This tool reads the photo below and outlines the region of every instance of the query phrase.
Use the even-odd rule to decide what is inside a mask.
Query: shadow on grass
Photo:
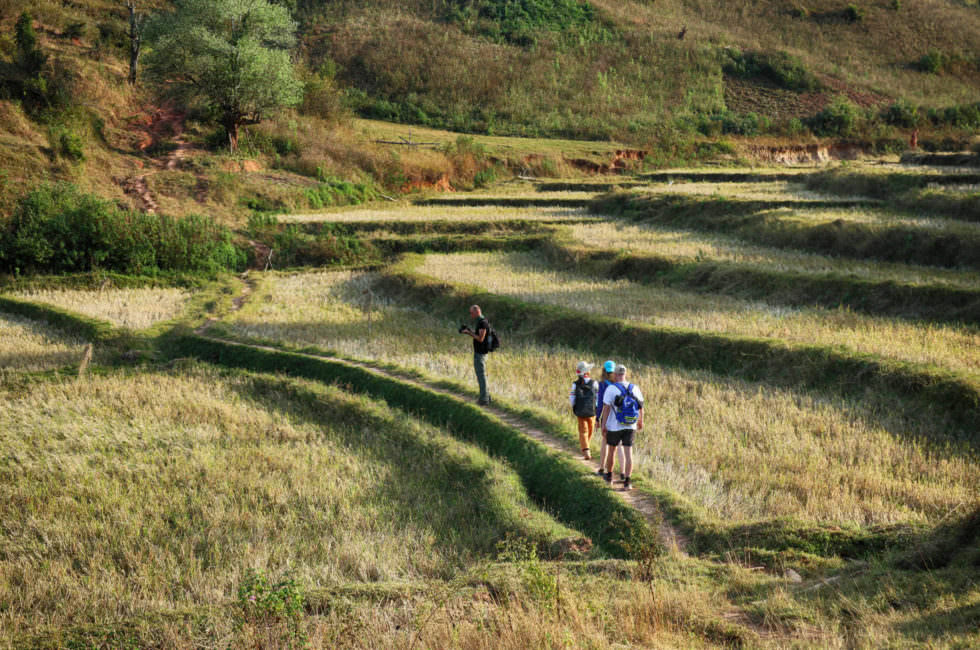
[[[941,229],[932,229],[895,224],[864,223],[839,219],[825,223],[813,223],[787,215],[773,214],[776,209],[786,208],[798,211],[874,207],[881,204],[865,201],[764,201],[678,195],[660,195],[653,197],[627,193],[615,193],[598,198],[590,206],[591,213],[615,215],[632,221],[653,223],[704,232],[725,233],[765,246],[801,250],[844,257],[952,268],[980,269],[980,236],[967,229],[950,234]]]
[[[462,562],[474,555],[493,554],[496,543],[511,534],[534,541],[542,553],[547,554],[558,539],[579,534],[562,526],[531,504],[517,477],[481,452],[452,439],[448,433],[433,434],[431,430],[413,425],[413,418],[394,408],[389,413],[370,409],[325,390],[309,388],[293,380],[252,375],[247,385],[238,387],[243,396],[260,404],[265,408],[321,427],[326,435],[334,436],[358,462],[365,465],[380,464],[386,468],[379,489],[366,498],[383,509],[400,528],[423,529],[434,538],[439,549],[452,549],[452,554]],[[327,476],[323,480],[332,482],[359,481],[358,475]],[[355,388],[340,386],[339,390],[351,393]]]

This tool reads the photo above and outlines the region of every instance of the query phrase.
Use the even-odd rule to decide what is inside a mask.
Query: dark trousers
[[[486,372],[486,354],[481,354],[474,352],[473,358],[474,360],[474,368],[479,388],[479,399],[484,402],[489,400],[489,395],[487,387]]]

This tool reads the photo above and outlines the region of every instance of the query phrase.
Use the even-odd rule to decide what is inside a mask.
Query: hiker
[[[486,372],[486,357],[489,352],[489,342],[488,338],[489,328],[489,323],[483,315],[479,305],[472,305],[469,310],[470,316],[476,321],[473,329],[463,324],[459,331],[468,335],[473,338],[474,362],[474,367],[479,389],[478,405],[488,405],[491,400],[487,389]]]
[[[576,367],[577,380],[573,382],[569,397],[573,413],[577,416],[580,445],[584,460],[591,460],[590,443],[593,435],[596,412],[596,401],[598,393],[598,382],[589,375],[593,365],[581,360]]]
[[[603,408],[603,399],[605,391],[612,383],[613,376],[616,363],[612,360],[607,360],[602,367],[601,379],[596,397],[596,412],[600,429],[601,429],[601,420],[600,416]],[[600,460],[599,467],[596,473],[600,477],[604,476],[607,454],[609,449],[604,433],[600,437]],[[622,447],[617,447],[617,452],[621,474],[621,478],[624,477],[623,471],[624,467],[624,460]]]
[[[623,490],[631,490],[632,448],[636,430],[643,430],[643,395],[636,385],[626,383],[627,368],[623,365],[618,365],[615,369],[612,383],[605,391],[603,400],[604,404],[600,418],[603,434],[609,446],[603,479],[608,483],[612,483],[612,471],[615,454],[613,449],[622,444],[624,453],[623,478]]]

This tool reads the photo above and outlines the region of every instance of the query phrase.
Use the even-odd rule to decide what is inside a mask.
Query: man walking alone
[[[474,360],[474,368],[479,388],[479,394],[478,405],[488,405],[491,401],[487,387],[486,374],[486,357],[489,352],[489,323],[483,315],[479,305],[472,305],[469,310],[471,318],[476,320],[474,328],[464,327],[459,330],[473,338]]]
[[[609,447],[606,461],[604,478],[607,483],[612,482],[612,471],[616,448],[622,443],[624,454],[624,490],[631,490],[632,447],[636,430],[643,430],[643,397],[638,387],[626,383],[626,367],[619,364],[615,370],[612,383],[605,391],[603,398],[604,404],[600,420],[603,434]]]

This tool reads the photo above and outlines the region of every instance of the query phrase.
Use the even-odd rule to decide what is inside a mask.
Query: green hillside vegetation
[[[918,129],[921,148],[967,149],[980,123],[976,41],[980,20],[976,7],[957,2],[841,4],[822,2],[795,9],[769,1],[735,9],[721,3],[533,1],[487,2],[283,2],[296,24],[296,45],[288,52],[304,93],[282,95],[284,110],[264,112],[257,125],[246,114],[238,153],[228,153],[228,122],[198,93],[161,93],[176,75],[162,73],[152,47],[174,49],[145,35],[136,86],[125,83],[130,69],[130,27],[126,3],[90,0],[72,3],[7,1],[0,10],[0,170],[0,210],[9,215],[17,199],[42,181],[69,181],[106,199],[175,216],[205,213],[220,222],[241,227],[249,211],[294,211],[349,204],[431,187],[474,188],[520,173],[542,176],[575,176],[615,167],[616,150],[634,147],[649,166],[712,160],[729,163],[751,154],[750,139],[766,147],[847,137],[872,152],[905,150],[911,131]],[[502,141],[500,135],[585,138],[595,146],[545,140]],[[170,2],[135,2],[139,17],[172,9]],[[401,128],[353,120],[357,116],[400,122]],[[424,126],[480,135],[469,140]]]
[[[758,134],[885,137],[918,126],[952,130],[977,128],[976,94],[980,76],[975,38],[980,22],[976,9],[955,2],[851,4],[819,2],[802,9],[771,1],[736,7],[724,3],[519,1],[503,2],[373,2],[323,6],[300,2],[312,64],[344,83],[357,111],[386,120],[446,126],[457,130],[650,142],[684,133],[750,135]]]

